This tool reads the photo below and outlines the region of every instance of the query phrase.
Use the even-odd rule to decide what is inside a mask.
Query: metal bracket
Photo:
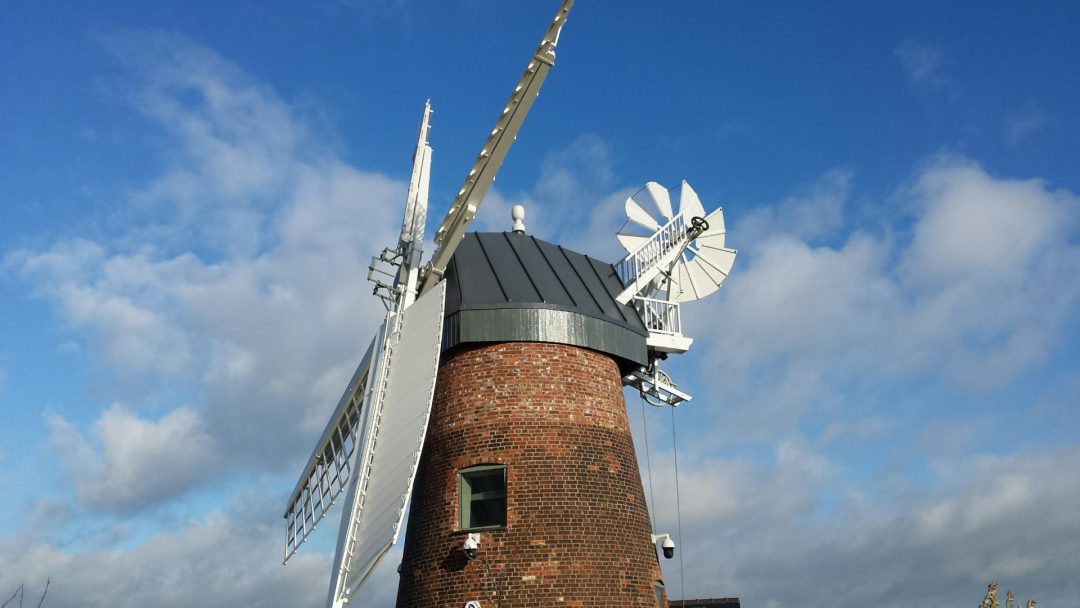
[[[392,269],[401,267],[404,260],[403,253],[399,248],[384,248],[380,254],[371,258],[367,280],[375,284],[372,294],[380,297],[388,310],[396,306],[398,297],[398,289],[395,285],[397,277],[396,271],[385,270],[379,266],[383,263]],[[392,279],[390,283],[386,283],[379,279],[378,274]]]
[[[630,373],[623,378],[623,385],[638,389],[643,399],[648,403],[656,407],[662,407],[668,405],[676,407],[682,402],[691,400],[693,396],[677,389],[675,384],[668,375],[659,369],[657,362],[653,362],[650,366],[641,368]]]

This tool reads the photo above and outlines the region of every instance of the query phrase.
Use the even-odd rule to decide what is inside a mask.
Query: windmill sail
[[[402,291],[398,307],[407,308],[414,301],[418,284],[427,214],[432,149],[428,143],[429,122],[432,111],[430,101],[425,103],[416,149],[413,158],[413,168],[410,180],[405,212],[402,225],[398,248],[402,258],[395,284]]]
[[[555,60],[555,49],[574,0],[563,0],[560,6],[496,122],[441,224],[435,232],[434,241],[438,247],[431,260],[420,291],[427,290],[440,280],[453,254],[497,174],[518,132]]]
[[[382,333],[384,349],[369,378],[369,406],[365,411],[358,445],[357,476],[350,490],[337,550],[329,604],[337,608],[348,602],[397,539],[419,461],[430,413],[440,355],[446,284],[441,281],[403,312],[389,314]]]
[[[405,211],[399,240],[401,244],[414,243],[419,247],[423,240],[427,209],[431,158],[432,149],[428,143],[428,136],[430,115],[432,111],[429,100],[425,105],[419,132],[417,145],[413,158],[413,167],[410,180]]]
[[[294,554],[321,520],[340,494],[351,483],[357,432],[363,405],[365,388],[375,345],[373,341],[355,372],[327,425],[293,492],[284,515],[286,520],[285,563]]]

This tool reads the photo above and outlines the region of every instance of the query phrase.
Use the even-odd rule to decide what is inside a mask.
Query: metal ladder
[[[689,240],[689,236],[684,216],[680,213],[659,229],[645,242],[615,265],[617,275],[625,286],[623,290],[616,299],[622,303],[627,303],[642,291],[661,272],[671,265]]]

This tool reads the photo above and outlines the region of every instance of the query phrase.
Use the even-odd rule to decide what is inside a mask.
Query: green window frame
[[[507,501],[506,482],[506,465],[479,465],[459,471],[459,529],[466,530],[506,528]]]

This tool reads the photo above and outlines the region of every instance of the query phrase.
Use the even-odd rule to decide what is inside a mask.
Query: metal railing
[[[651,238],[615,265],[617,274],[624,285],[630,284],[645,271],[657,263],[675,247],[680,246],[687,233],[686,224],[682,214],[678,214],[671,220],[657,231]]]
[[[681,335],[681,320],[679,306],[677,302],[648,298],[639,296],[634,298],[635,306],[639,312],[645,325],[649,332],[673,335]]]

